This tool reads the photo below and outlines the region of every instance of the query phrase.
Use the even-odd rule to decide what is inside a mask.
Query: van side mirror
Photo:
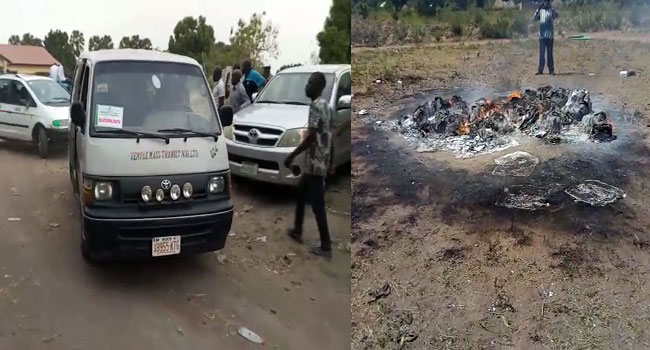
[[[251,97],[252,97],[252,99],[254,102],[257,96],[258,96],[258,92],[254,92]]]
[[[231,106],[226,105],[226,106],[221,107],[219,111],[219,115],[222,126],[222,127],[226,127],[232,125],[233,121],[233,110]]]
[[[86,114],[84,110],[84,108],[81,102],[76,102],[71,105],[70,110],[70,114],[71,120],[75,125],[81,127],[83,130],[85,122],[86,118]]]
[[[351,95],[345,95],[340,97],[337,103],[337,109],[350,109],[351,107]]]

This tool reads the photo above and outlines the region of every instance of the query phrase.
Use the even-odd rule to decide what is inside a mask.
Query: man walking
[[[296,156],[306,150],[305,165],[305,170],[297,190],[298,195],[294,227],[289,230],[289,237],[302,244],[302,233],[305,202],[308,196],[316,219],[321,241],[320,245],[309,249],[310,253],[320,256],[331,257],[331,242],[328,229],[325,202],[325,178],[330,164],[331,128],[332,118],[326,101],[320,97],[326,85],[326,78],[320,71],[311,74],[305,87],[305,93],[312,101],[309,108],[309,112],[307,136],[300,144],[286,159],[284,163],[286,167],[290,168]]]
[[[218,66],[214,68],[213,77],[213,81],[215,82],[215,86],[213,94],[214,99],[217,104],[218,110],[224,105],[226,93],[225,84],[222,78],[222,69]]]
[[[551,5],[550,0],[542,0],[539,7],[535,12],[534,17],[535,20],[540,22],[539,47],[539,65],[536,75],[540,75],[543,74],[545,63],[545,52],[546,50],[548,68],[551,75],[555,75],[553,55],[554,33],[553,22],[558,16],[557,12]]]
[[[232,83],[232,91],[230,97],[230,104],[232,107],[234,113],[236,113],[243,108],[248,106],[251,102],[242,83],[242,74],[240,70],[234,70],[231,75]]]

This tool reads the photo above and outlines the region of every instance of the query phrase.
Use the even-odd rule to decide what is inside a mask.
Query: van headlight
[[[225,187],[225,181],[223,177],[221,176],[214,176],[209,179],[208,186],[208,191],[213,194],[221,193],[224,191]]]
[[[181,190],[179,185],[177,184],[175,184],[171,187],[170,192],[170,196],[173,201],[174,199],[174,201],[179,199],[181,195]]]
[[[232,140],[233,138],[233,131],[232,126],[228,126],[223,128],[223,134],[227,139]]]
[[[94,195],[96,200],[106,200],[111,199],[113,190],[112,185],[110,182],[105,182],[99,181],[95,183],[94,190]]]
[[[307,128],[298,128],[296,129],[291,129],[286,131],[278,143],[277,147],[297,147],[307,136]]]

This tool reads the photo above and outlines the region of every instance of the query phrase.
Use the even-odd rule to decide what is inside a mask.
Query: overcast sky
[[[318,50],[316,35],[321,30],[328,15],[332,0],[141,0],[117,0],[105,1],[83,0],[1,0],[3,14],[0,27],[0,43],[6,43],[12,34],[21,35],[27,32],[43,39],[50,29],[60,29],[69,33],[73,30],[80,30],[84,35],[87,47],[88,39],[94,35],[110,35],[116,47],[123,36],[138,34],[151,40],[154,48],[167,49],[169,39],[177,22],[185,16],[204,16],[209,24],[213,26],[216,40],[228,42],[231,27],[236,26],[238,19],[243,18],[248,20],[253,13],[266,11],[267,19],[273,22],[278,29],[279,57],[271,61],[274,71],[284,64],[297,63],[308,63],[312,53]]]

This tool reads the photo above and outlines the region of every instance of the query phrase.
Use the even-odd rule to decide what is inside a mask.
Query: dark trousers
[[[539,41],[539,61],[538,72],[542,74],[544,69],[545,63],[545,52],[546,50],[547,61],[548,63],[549,73],[553,73],[554,71],[553,49],[554,39],[540,38]]]
[[[301,235],[304,219],[305,203],[308,197],[311,203],[312,209],[316,219],[321,241],[321,247],[324,249],[331,249],[331,242],[328,229],[326,213],[325,198],[325,185],[324,176],[309,175],[305,174],[302,177],[297,190],[297,203],[295,217],[295,230]]]

